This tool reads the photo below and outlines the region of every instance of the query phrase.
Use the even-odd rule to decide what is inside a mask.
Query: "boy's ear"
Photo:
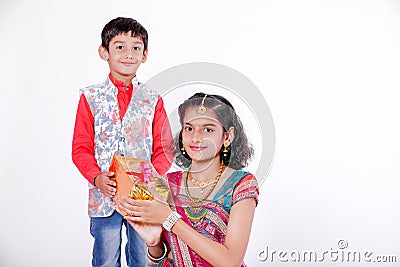
[[[147,59],[148,52],[148,48],[146,48],[146,49],[143,53],[143,54],[142,58],[141,63],[145,63]]]
[[[104,60],[104,61],[108,61],[109,57],[109,54],[106,48],[101,45],[100,45],[98,49],[98,51],[100,58]]]

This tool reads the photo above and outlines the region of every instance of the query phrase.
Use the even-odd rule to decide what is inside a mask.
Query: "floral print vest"
[[[120,118],[117,95],[118,90],[108,77],[105,83],[98,84],[80,90],[85,96],[94,117],[94,135],[95,157],[102,172],[108,171],[113,155],[115,154],[138,158],[151,160],[153,138],[152,135],[152,125],[155,109],[158,99],[158,93],[150,89],[144,84],[138,82],[136,78],[132,81],[133,85],[133,92],[131,101],[123,118]],[[89,183],[89,203],[88,212],[90,217],[107,217],[111,215],[115,209],[115,204],[112,198],[104,196],[98,188]]]

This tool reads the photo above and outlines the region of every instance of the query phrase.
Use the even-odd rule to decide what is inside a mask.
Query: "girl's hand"
[[[160,244],[161,240],[162,226],[158,224],[154,224],[140,223],[133,221],[130,218],[132,217],[125,217],[125,218],[128,222],[142,238],[146,243],[148,247],[153,247],[159,244]]]
[[[156,200],[135,200],[130,198],[124,197],[122,201],[119,202],[119,209],[124,212],[125,212],[131,216],[126,216],[126,219],[130,222],[143,223],[152,224],[156,224],[161,225],[166,219],[172,211],[168,204],[155,199]]]

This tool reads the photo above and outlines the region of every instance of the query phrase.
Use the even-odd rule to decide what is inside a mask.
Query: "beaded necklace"
[[[200,198],[196,198],[191,195],[188,186],[188,179],[190,175],[190,167],[189,169],[184,180],[184,185],[186,193],[190,200],[194,205],[195,206],[189,206],[184,208],[185,213],[187,217],[193,220],[199,220],[205,216],[207,212],[207,209],[199,202],[201,202],[208,198],[208,197],[214,189],[217,183],[226,167],[223,163],[221,163],[217,176],[212,180],[213,182],[211,187],[205,195]]]

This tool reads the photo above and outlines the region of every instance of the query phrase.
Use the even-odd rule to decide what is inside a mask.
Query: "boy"
[[[172,136],[162,98],[154,91],[137,81],[136,72],[141,63],[146,62],[148,51],[148,37],[146,29],[134,19],[118,17],[106,24],[101,34],[102,42],[98,50],[100,57],[109,63],[110,72],[106,82],[85,88],[80,90],[81,94],[77,111],[72,148],[72,157],[73,161],[81,173],[89,182],[89,201],[90,233],[94,238],[92,266],[120,266],[121,227],[125,223],[127,236],[126,255],[128,266],[147,266],[146,244],[116,210],[112,197],[116,194],[116,183],[110,179],[114,174],[108,171],[114,153],[122,155],[151,160],[158,173],[163,174],[170,168],[172,160],[170,153],[172,141]]]

